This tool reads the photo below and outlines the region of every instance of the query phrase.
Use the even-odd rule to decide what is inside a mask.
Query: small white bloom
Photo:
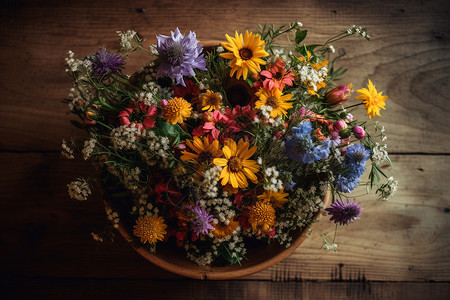
[[[68,189],[69,196],[74,199],[81,201],[87,200],[87,197],[91,194],[91,190],[89,184],[83,179],[78,179],[71,182],[71,183],[67,185]]]

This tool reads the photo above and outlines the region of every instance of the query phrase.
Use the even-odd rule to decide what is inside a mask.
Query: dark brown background
[[[1,277],[0,298],[5,299],[201,299],[348,299],[444,299],[450,293],[450,195],[450,131],[449,127],[450,35],[449,2],[445,0],[425,1],[313,1],[225,1],[221,4],[214,1],[92,1],[80,0],[48,1],[2,0],[0,6],[0,95],[1,99],[0,114],[0,255]],[[320,232],[333,232],[333,224],[324,219],[309,239],[286,260],[267,270],[239,280],[215,282],[205,282],[181,278],[159,269],[139,256],[119,237],[115,243],[96,244],[90,237],[90,231],[100,231],[105,223],[105,215],[98,194],[83,203],[68,198],[66,186],[74,177],[89,174],[90,168],[83,160],[68,161],[59,156],[61,141],[79,133],[69,123],[68,107],[60,101],[68,94],[71,84],[64,70],[64,58],[69,48],[79,57],[100,47],[118,48],[116,30],[134,29],[153,43],[157,33],[169,34],[177,25],[182,32],[195,31],[201,41],[224,40],[224,34],[254,29],[258,23],[284,24],[296,20],[301,21],[309,31],[308,43],[319,42],[353,24],[368,26],[373,41],[353,38],[333,44],[344,55],[340,63],[349,69],[342,82],[352,82],[358,89],[370,79],[389,96],[386,110],[379,119],[387,128],[389,150],[395,166],[392,174],[401,182],[397,196],[388,202],[377,201],[373,195],[357,198],[364,208],[360,221],[338,232],[339,250],[337,254],[321,251]],[[139,62],[135,61],[130,68],[136,68]]]

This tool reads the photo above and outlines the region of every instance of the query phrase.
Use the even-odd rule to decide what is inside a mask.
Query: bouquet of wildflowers
[[[374,187],[384,200],[396,192],[397,181],[386,176],[380,168],[382,161],[390,162],[384,145],[376,142],[386,140],[383,127],[354,119],[350,111],[363,106],[371,120],[384,108],[387,97],[378,92],[369,79],[367,88],[356,90],[358,95],[350,106],[344,107],[351,94],[352,84],[336,85],[335,80],[344,72],[329,61],[335,51],[331,43],[347,36],[358,35],[370,39],[365,29],[355,26],[331,38],[322,45],[307,45],[303,43],[307,33],[299,22],[280,27],[260,26],[256,32],[235,33],[234,37],[226,34],[226,41],[215,47],[202,47],[193,32],[184,35],[177,29],[169,36],[157,35],[157,45],[144,46],[144,41],[135,31],[119,32],[121,49],[116,53],[102,48],[77,60],[71,51],[66,61],[68,74],[74,79],[69,101],[70,110],[81,118],[71,123],[89,133],[87,137],[63,143],[63,155],[71,159],[77,151],[96,166],[97,174],[90,178],[78,178],[68,185],[70,197],[85,201],[94,187],[100,187],[103,193],[108,218],[116,229],[122,223],[137,241],[152,251],[158,251],[158,243],[172,243],[186,250],[186,256],[202,266],[223,259],[231,263],[239,263],[245,256],[249,244],[255,241],[266,243],[274,242],[290,246],[292,230],[302,230],[314,222],[318,211],[325,210],[337,224],[349,224],[360,216],[360,205],[346,197],[360,184],[360,178],[368,166],[370,170],[368,187]],[[146,52],[150,56],[144,67],[131,75],[125,75],[126,60],[136,51]],[[283,34],[293,36],[294,44],[289,48],[278,46],[274,40]],[[333,196],[333,204],[328,208],[323,207],[322,197],[330,190]],[[335,249],[335,244],[324,235],[325,249]],[[93,234],[94,239],[102,241],[107,234]]]

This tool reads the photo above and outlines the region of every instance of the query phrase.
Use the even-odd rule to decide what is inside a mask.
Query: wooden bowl
[[[183,248],[178,247],[163,243],[157,245],[156,253],[152,253],[140,244],[136,243],[128,231],[123,224],[119,224],[119,232],[130,244],[136,251],[146,259],[159,267],[175,274],[196,279],[209,280],[223,280],[236,278],[252,274],[266,269],[279,262],[291,254],[306,238],[306,234],[314,223],[302,231],[298,229],[292,232],[293,240],[290,247],[288,248],[275,242],[258,248],[250,248],[245,256],[247,257],[239,264],[220,266],[199,266],[186,257],[186,253]],[[323,198],[324,206],[328,206],[331,201],[331,191],[329,190]],[[321,210],[314,215],[317,219],[321,217]]]

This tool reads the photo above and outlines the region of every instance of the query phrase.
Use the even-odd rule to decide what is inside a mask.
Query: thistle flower
[[[347,198],[347,202],[345,204],[342,200],[338,200],[334,203],[330,207],[325,209],[331,217],[330,220],[343,225],[347,225],[352,222],[356,219],[358,219],[361,213],[361,209],[358,203],[354,203],[354,198],[352,203],[349,198]]]
[[[158,69],[157,77],[162,77],[167,76],[176,81],[176,83],[185,86],[183,76],[195,76],[194,68],[202,70],[206,70],[206,62],[202,53],[202,45],[198,45],[198,41],[194,32],[190,32],[188,35],[184,36],[181,34],[178,28],[176,28],[175,32],[171,32],[171,37],[163,35],[157,35],[157,50],[161,59],[161,63]]]
[[[197,236],[201,234],[208,234],[208,230],[212,230],[216,229],[209,223],[213,223],[213,215],[209,215],[209,214],[205,209],[201,207],[198,204],[193,207],[191,206],[187,206],[188,209],[192,210],[192,211],[195,215],[195,217],[192,224],[192,228],[194,232]]]
[[[107,51],[106,49],[100,49],[94,53],[94,56],[92,64],[93,73],[96,75],[104,75],[109,73],[120,72],[124,67],[125,61],[121,55]]]

